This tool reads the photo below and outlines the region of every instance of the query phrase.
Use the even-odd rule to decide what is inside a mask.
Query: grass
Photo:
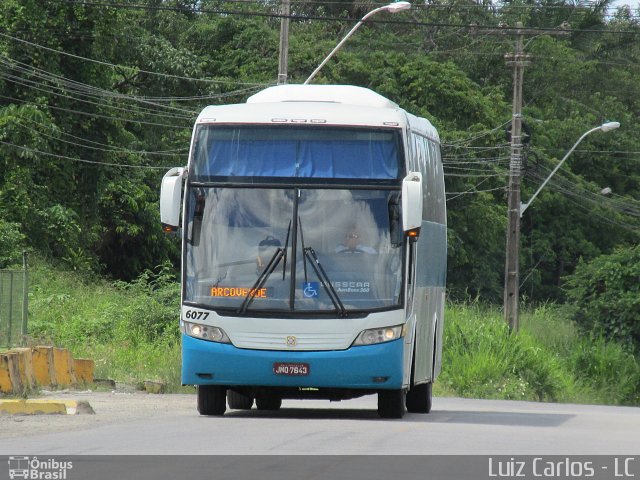
[[[581,332],[570,319],[566,309],[551,304],[525,310],[521,316],[521,329],[516,335],[510,333],[499,309],[474,303],[470,304],[448,305],[446,316],[442,374],[436,385],[436,394],[451,394],[469,397],[621,405],[640,405],[640,366],[635,356],[623,346],[596,335]]]
[[[30,274],[29,327],[30,342],[50,344],[70,349],[75,357],[92,358],[95,362],[95,377],[111,379],[136,386],[147,380],[166,382],[169,391],[180,391],[180,340],[178,326],[179,304],[179,286],[165,268],[155,274],[146,274],[133,283],[112,282],[92,277],[84,277],[74,272],[61,271],[36,258]]]
[[[640,405],[640,367],[636,358],[621,345],[578,330],[565,309],[551,304],[525,308],[521,315],[521,327],[518,334],[510,334],[498,308],[473,302],[464,304],[448,304],[446,312],[442,374],[434,386],[435,395],[619,405]],[[148,273],[131,283],[113,282],[62,271],[36,258],[31,272],[29,332],[33,343],[45,342],[70,349],[75,356],[91,358],[96,362],[96,377],[134,384],[148,380],[163,381],[170,392],[185,391],[180,386],[180,340],[178,328],[179,287],[167,268],[161,268],[154,274]]]

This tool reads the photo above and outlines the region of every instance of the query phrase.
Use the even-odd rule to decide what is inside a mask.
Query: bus
[[[197,387],[197,405],[200,415],[223,415],[227,408],[277,410],[285,399],[326,399],[336,402],[375,393],[378,413],[383,418],[402,418],[406,412],[429,413],[432,405],[432,385],[441,369],[447,249],[445,187],[438,132],[427,119],[414,116],[383,96],[363,87],[336,85],[281,85],[264,89],[240,104],[204,107],[194,126],[187,166],[169,169],[162,180],[160,205],[163,230],[180,234],[182,241],[182,280],[180,325],[182,337],[182,384]]]

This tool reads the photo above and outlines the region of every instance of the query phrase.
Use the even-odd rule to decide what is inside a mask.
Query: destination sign
[[[241,287],[212,287],[210,291],[210,296],[215,297],[223,297],[230,298],[237,297],[244,298],[248,296],[256,298],[268,298],[269,294],[268,288],[253,289],[249,288]]]

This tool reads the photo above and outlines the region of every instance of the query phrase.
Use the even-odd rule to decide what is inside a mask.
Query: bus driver
[[[335,252],[348,254],[355,253],[360,253],[373,254],[377,253],[375,249],[362,243],[360,234],[357,228],[352,226],[348,229],[343,243],[340,244],[336,247]]]

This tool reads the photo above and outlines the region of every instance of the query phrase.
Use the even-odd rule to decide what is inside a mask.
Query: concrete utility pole
[[[515,37],[515,53],[505,55],[507,65],[514,67],[513,94],[513,108],[511,132],[511,148],[508,199],[508,217],[506,249],[504,298],[504,312],[505,320],[513,332],[517,332],[519,328],[519,271],[521,180],[522,156],[523,145],[522,138],[522,96],[524,67],[530,64],[530,56],[524,54],[524,47],[523,43],[525,35],[540,35],[540,31],[535,29],[524,29],[521,22],[517,22],[513,33]],[[568,35],[566,31],[559,30],[555,32],[546,31],[544,35]]]
[[[522,127],[522,95],[524,67],[528,64],[528,56],[524,55],[524,49],[523,45],[524,33],[521,22],[517,22],[515,33],[516,38],[515,53],[506,55],[507,64],[514,67],[512,120],[511,129],[511,150],[508,197],[508,219],[506,249],[504,300],[504,311],[505,319],[512,331],[517,331],[519,327],[519,317],[518,313],[519,301],[519,256],[520,234],[520,215],[522,151],[523,146],[521,137]]]
[[[282,0],[281,7],[281,20],[280,41],[279,60],[278,81],[278,85],[283,85],[287,83],[288,71],[288,54],[289,42],[290,0]]]

